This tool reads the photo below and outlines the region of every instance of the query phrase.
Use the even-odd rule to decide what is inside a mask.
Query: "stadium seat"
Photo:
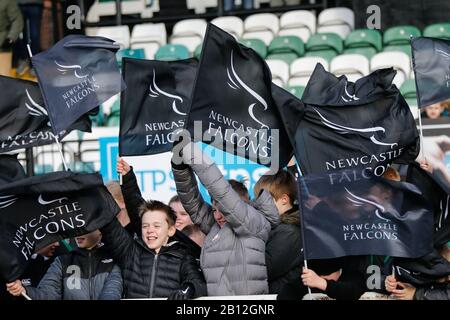
[[[122,49],[126,49],[130,47],[130,32],[128,26],[123,25],[121,26],[114,26],[94,28],[86,28],[86,35],[91,36],[100,36],[108,38],[113,40],[119,44]]]
[[[450,23],[437,23],[427,26],[424,30],[423,35],[427,37],[432,37],[450,40]]]
[[[189,50],[183,45],[179,44],[169,44],[163,46],[159,48],[155,55],[155,59],[157,60],[170,61],[188,59],[190,56]]]
[[[359,48],[351,48],[345,49],[343,53],[346,54],[360,54],[365,56],[369,59],[371,59],[377,52],[374,48],[370,47],[363,47]]]
[[[54,172],[54,169],[52,165],[46,164],[35,164],[34,167],[34,175],[42,175],[47,173]]]
[[[153,59],[156,52],[160,46],[167,44],[167,35],[166,28],[164,23],[148,23],[142,24],[135,25],[132,31],[131,38],[131,49],[137,49],[141,48],[144,49],[146,58],[149,59]]]
[[[193,53],[195,49],[203,40],[206,30],[207,24],[205,20],[201,19],[186,19],[178,22],[174,25],[172,35],[170,39],[170,44],[179,44],[183,45],[187,48],[190,53]]]
[[[288,91],[292,94],[296,96],[297,98],[301,99],[305,88],[304,86],[290,86],[286,87],[287,92]]]
[[[408,79],[401,85],[400,90],[401,93],[407,102],[410,107],[418,106],[417,105],[417,96],[415,80],[413,79]]]
[[[266,58],[267,54],[267,50],[266,46],[262,40],[258,39],[241,39],[240,42],[244,45],[252,49],[258,53],[262,58]]]
[[[71,171],[81,173],[93,173],[97,170],[95,170],[95,166],[93,162],[77,161],[69,163],[68,162],[68,166]],[[64,170],[64,166],[62,164],[59,169],[60,171]]]
[[[266,60],[267,63],[271,71],[272,75],[272,82],[281,87],[287,85],[289,77],[289,66],[286,62],[279,60]]]
[[[337,35],[332,33],[326,33],[322,34],[318,33],[311,36],[306,44],[306,50],[309,51],[332,50],[338,54],[342,53],[343,49],[343,42],[341,38]]]
[[[145,53],[144,49],[140,49],[142,48],[138,49],[123,49],[119,50],[116,54],[116,58],[118,63],[121,68],[122,65],[122,59],[123,57],[139,59],[145,59]]]
[[[312,34],[316,33],[316,16],[312,12],[304,10],[295,10],[284,13],[280,18],[280,29],[279,34],[280,36],[289,35],[297,36],[302,39],[303,42],[306,43]]]
[[[305,56],[306,57],[320,57],[328,61],[329,62],[338,55],[334,50],[320,50],[316,51],[311,51],[306,53]]]
[[[114,102],[115,103],[111,106],[111,110],[106,121],[106,126],[109,127],[116,127],[120,125],[120,101],[119,99]]]
[[[305,50],[304,48],[304,44],[301,39],[295,36],[280,36],[273,39],[268,48],[268,54],[267,59],[282,60],[290,64],[296,59],[304,55]]]
[[[344,54],[336,57],[331,61],[330,68],[330,72],[338,76],[345,75],[349,81],[354,82],[358,79],[369,74],[370,72],[370,64],[368,58],[362,55],[356,54]]]
[[[197,58],[199,61],[201,56],[202,46],[204,44],[199,44],[195,50],[194,51],[193,57]]]
[[[141,18],[149,18],[153,17],[153,13],[160,11],[159,0],[154,0],[150,1],[144,0],[123,0],[121,3],[121,11],[123,15],[139,14]],[[116,16],[116,0],[96,0],[89,9],[87,16],[87,22],[92,23],[96,23],[100,22],[100,16]]]
[[[344,43],[346,49],[353,48],[364,48],[369,47],[374,48],[377,52],[382,50],[382,37],[379,31],[375,30],[367,29],[358,29],[351,32],[346,38]]]
[[[383,37],[383,42],[385,46],[392,45],[410,45],[410,36],[416,37],[421,36],[421,32],[417,27],[409,25],[400,26],[392,27],[386,30]]]
[[[370,63],[371,71],[374,71],[379,69],[392,67],[397,70],[397,74],[394,79],[393,82],[399,89],[403,82],[407,79],[409,75],[411,70],[411,66],[410,59],[408,55],[402,52],[393,52],[382,52],[377,54],[373,56]]]
[[[223,17],[219,17],[212,20],[211,23],[212,23],[227,32],[234,36],[236,39],[240,39],[242,36],[244,32],[244,23],[241,19],[241,18],[234,16],[225,16]]]
[[[344,40],[350,32],[354,29],[355,22],[355,18],[353,10],[343,7],[336,7],[323,10],[318,17],[318,24],[317,33],[334,33],[338,35]]]
[[[186,0],[186,4],[188,9],[192,9],[194,10],[196,14],[202,14],[206,13],[206,9],[208,8],[212,8],[217,7],[218,3],[218,0]]]
[[[294,61],[290,66],[290,78],[288,82],[288,86],[306,86],[310,76],[314,70],[317,63],[321,63],[325,69],[325,70],[329,70],[329,65],[326,59],[318,57],[303,57]]]
[[[385,46],[383,49],[383,51],[397,51],[406,53],[410,58],[412,56],[412,52],[411,45],[409,44],[406,45],[393,45]]]
[[[90,118],[94,127],[100,127],[105,125],[105,116],[103,108],[103,104],[99,106],[99,111],[97,115],[89,115]]]
[[[273,39],[278,33],[279,29],[279,21],[278,17],[274,14],[270,13],[262,13],[258,14],[254,14],[247,17],[244,22],[244,33],[242,38],[247,39],[254,39],[252,38],[261,39],[267,47]]]

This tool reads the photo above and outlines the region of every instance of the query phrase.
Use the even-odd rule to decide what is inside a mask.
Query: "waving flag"
[[[33,253],[51,243],[67,238],[85,234],[102,227],[111,221],[120,210],[112,197],[106,189],[99,174],[80,174],[69,172],[57,172],[24,179],[0,187],[0,273],[7,282],[15,281],[23,272],[27,262]]]
[[[357,170],[344,170],[320,175],[308,175],[299,182],[301,193],[302,213],[305,249],[305,255],[307,259],[325,259],[351,255],[385,255],[397,257],[419,257],[430,253],[433,248],[433,218],[426,200],[414,185],[407,183],[388,180],[371,175],[363,174]]]
[[[120,154],[125,156],[142,155],[148,155],[170,151],[172,149],[174,132],[185,127],[190,104],[190,98],[195,80],[198,64],[197,60],[192,59],[168,62],[123,58],[123,76],[128,88],[121,95],[121,113],[119,142]]]
[[[448,40],[424,37],[418,37],[411,40],[412,51],[413,67],[415,74],[415,78],[417,89],[419,107],[425,107],[445,100],[450,99],[450,41]]]
[[[0,153],[2,153],[24,148],[49,144],[55,142],[55,134],[53,133],[47,110],[37,83],[23,80],[0,76],[0,85],[3,95],[0,101]],[[91,121],[87,115],[81,117],[66,130],[60,131],[58,136],[60,140],[73,130],[79,130],[87,132],[91,132]]]
[[[227,152],[247,158],[264,165],[269,165],[273,162],[278,162],[280,166],[286,166],[292,155],[292,148],[288,138],[279,114],[271,96],[271,73],[264,60],[254,51],[238,43],[234,37],[210,23],[206,33],[197,78],[192,97],[192,104],[190,112],[188,126],[195,140],[201,140]],[[199,127],[195,127],[196,121]]]
[[[348,81],[345,76],[337,77],[325,71],[322,65],[318,64],[313,73],[303,94],[302,102],[291,95],[284,98],[274,91],[274,99],[284,101],[285,105],[280,110],[290,137],[295,140],[296,156],[304,173],[324,173],[336,170],[352,169],[356,168],[366,171],[370,171],[379,176],[383,174],[389,164],[393,162],[408,162],[413,160],[417,157],[419,150],[419,137],[414,119],[407,104],[396,87],[391,84],[396,72],[392,69],[385,69],[376,71],[369,75],[358,80],[354,83]]]
[[[50,49],[32,57],[32,61],[38,77],[45,103],[49,112],[53,132],[57,134],[66,129],[80,117],[107,100],[124,89],[125,85],[122,79],[116,61],[115,52],[120,48],[112,40],[100,37],[91,37],[80,35],[70,35],[61,40]]]

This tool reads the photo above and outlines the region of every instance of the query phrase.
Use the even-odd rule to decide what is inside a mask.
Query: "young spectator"
[[[267,271],[265,263],[265,245],[272,225],[278,224],[279,216],[274,202],[269,192],[263,191],[253,203],[249,202],[248,192],[243,184],[236,181],[232,182],[226,181],[217,167],[194,143],[190,143],[182,149],[182,164],[175,153],[172,159],[172,167],[178,194],[184,207],[191,217],[192,221],[199,226],[206,236],[200,259],[200,263],[207,282],[208,295],[240,295],[263,294],[268,293]],[[199,191],[194,172],[211,195],[212,201],[212,206],[205,202]]]
[[[23,28],[23,20],[18,6],[16,0],[2,0],[0,3],[0,75],[10,76],[12,64],[12,48]]]
[[[397,280],[394,276],[390,275],[386,277],[385,284],[386,290],[392,294],[396,298],[402,300],[450,300],[450,273],[446,276],[438,279],[432,284],[414,287],[416,286],[409,283]],[[446,261],[450,262],[450,242],[441,247],[440,254]]]
[[[425,109],[424,111],[427,118],[432,119],[437,119],[441,117],[441,115],[444,111],[444,103],[440,102],[433,104],[424,108]]]
[[[189,215],[183,207],[180,200],[178,195],[176,195],[171,198],[169,202],[169,206],[173,209],[175,213],[177,218],[176,221],[176,229],[182,231],[186,226],[190,225],[194,225]]]
[[[182,243],[177,241],[169,242],[169,238],[175,234],[175,215],[170,207],[158,201],[144,202],[140,209],[141,223],[141,237],[134,240],[116,219],[101,229],[113,255],[123,271],[125,295],[126,298],[151,298],[190,299],[207,294],[203,276],[193,256],[189,254],[187,247]]]
[[[280,224],[271,230],[266,246],[266,261],[269,285],[269,292],[275,294],[280,293],[282,288],[286,283],[300,280],[300,271],[303,263],[302,246],[302,240],[299,208],[294,203],[297,197],[297,187],[295,179],[293,175],[287,171],[281,170],[274,175],[265,175],[261,177],[254,187],[254,194],[257,195],[264,189],[270,192],[275,201],[280,217]]]
[[[25,292],[32,300],[117,300],[121,298],[122,292],[122,278],[120,269],[113,261],[101,242],[102,234],[97,230],[82,236],[76,237],[78,248],[72,251],[70,254],[58,257],[54,261],[36,288],[31,286],[23,287],[21,280],[7,284],[7,289],[12,295],[18,296]]]

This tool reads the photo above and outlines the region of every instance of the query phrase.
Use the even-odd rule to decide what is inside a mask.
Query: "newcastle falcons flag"
[[[101,37],[90,37],[82,35],[69,35],[57,43],[50,49],[32,57],[33,65],[36,71],[52,125],[53,132],[58,133],[66,129],[77,119],[124,89],[125,85],[122,79],[116,61],[115,52],[119,49],[118,45],[113,44],[113,40]]]
[[[441,39],[422,37],[418,37],[411,40],[412,51],[413,67],[415,74],[415,79],[416,83],[419,107],[425,107],[445,100],[450,99],[450,41]]]
[[[306,175],[300,183],[303,227],[305,246],[305,255],[307,259],[325,259],[351,255],[384,255],[398,257],[420,257],[432,251],[433,245],[433,217],[426,200],[414,185],[407,183],[388,180],[371,175],[363,174],[358,170],[346,170],[320,175]]]
[[[123,76],[128,88],[121,95],[120,131],[119,140],[120,155],[130,156],[141,155],[148,155],[166,152],[172,149],[174,132],[185,127],[190,104],[190,98],[195,80],[198,64],[197,60],[192,59],[168,62],[123,58]]]
[[[43,247],[53,242],[67,238],[88,233],[102,227],[111,221],[120,210],[112,197],[106,189],[99,174],[80,174],[69,172],[56,172],[50,174],[23,179],[0,187],[0,273],[7,282],[15,281],[22,273],[28,261],[33,253]]]
[[[278,162],[280,166],[286,166],[292,155],[292,149],[280,117],[271,96],[271,73],[264,60],[254,51],[240,44],[231,35],[210,23],[206,33],[196,83],[193,94],[188,126],[196,141],[201,140],[227,152],[238,155],[267,166],[272,165],[272,162]]]
[[[423,170],[417,162],[412,162],[408,167],[406,179],[409,182],[417,186],[417,187],[423,194],[428,203],[431,205],[434,216],[434,244],[436,248],[438,248],[450,241],[450,187],[443,178],[436,174],[431,174]]]
[[[0,186],[9,183],[25,178],[26,176],[24,169],[20,163],[17,158],[17,154],[12,155],[8,154],[0,154]]]
[[[0,153],[8,152],[19,149],[50,144],[55,141],[55,135],[52,130],[47,110],[37,83],[23,80],[0,76],[0,86],[2,89],[2,99],[0,99]],[[66,130],[59,131],[59,141],[71,131],[76,129],[87,132],[91,132],[91,121],[87,115],[81,117]]]
[[[371,172],[380,177],[391,162],[408,162],[413,160],[417,157],[419,150],[419,137],[414,119],[407,104],[397,88],[391,84],[396,72],[391,68],[376,71],[358,80],[354,83],[348,81],[345,76],[337,77],[325,71],[322,65],[318,63],[308,83],[302,98],[303,103],[293,97],[284,98],[285,106],[280,108],[289,136],[295,139],[296,156],[304,173],[322,173],[355,168]],[[274,94],[275,100],[280,100],[278,96]]]

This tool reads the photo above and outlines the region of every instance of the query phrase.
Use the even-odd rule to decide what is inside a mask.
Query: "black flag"
[[[22,179],[26,177],[25,171],[20,163],[17,158],[17,154],[12,155],[6,154],[0,154],[0,186],[9,183]]]
[[[188,126],[196,141],[201,140],[227,152],[247,158],[264,165],[271,165],[276,161],[281,166],[286,166],[292,155],[292,148],[277,110],[271,96],[271,73],[265,61],[254,51],[238,43],[234,37],[212,24],[209,24],[206,33],[190,110]],[[201,128],[195,128],[195,122],[200,123]]]
[[[123,58],[123,76],[128,88],[121,95],[120,131],[119,140],[120,155],[130,156],[139,155],[150,155],[170,151],[173,143],[173,133],[178,129],[184,129],[190,104],[190,98],[195,80],[198,62],[194,59],[166,62]]]
[[[0,76],[0,86],[2,89],[2,99],[0,99],[0,153],[7,152],[18,149],[49,144],[55,142],[55,135],[52,130],[48,115],[47,110],[37,83],[29,81]],[[61,131],[58,136],[60,140],[73,130],[79,130],[87,132],[91,132],[91,121],[86,114],[77,120],[69,129]]]
[[[358,170],[344,170],[326,174],[305,176],[299,184],[301,195],[303,226],[305,246],[305,255],[307,259],[324,259],[352,255],[385,255],[399,257],[418,257],[430,253],[433,248],[433,217],[425,199],[414,185],[407,183],[388,180],[376,176],[363,174]]]
[[[69,35],[57,43],[50,49],[32,57],[33,65],[36,71],[52,125],[53,132],[57,133],[68,128],[77,119],[124,89],[125,85],[121,77],[114,53],[119,49],[118,45],[113,44],[113,40],[100,37],[91,37],[80,35]]]
[[[120,210],[112,197],[104,186],[101,176],[97,174],[81,174],[69,172],[57,172],[45,175],[28,178],[0,187],[0,273],[7,282],[15,281],[23,272],[27,262],[35,251],[51,243],[67,238],[88,233],[102,227],[111,221]]]
[[[413,160],[417,157],[419,150],[419,137],[414,119],[407,104],[397,88],[391,84],[396,72],[391,68],[376,71],[358,80],[354,83],[348,81],[345,76],[337,77],[325,71],[322,65],[318,63],[310,79],[303,95],[303,103],[291,95],[284,99],[285,106],[279,109],[285,122],[289,136],[295,138],[295,144],[296,156],[304,173],[322,173],[340,170],[358,168],[362,170],[374,172],[378,176],[382,175],[389,164],[393,162],[408,162]],[[274,95],[275,99],[279,100],[279,95]]]
[[[411,39],[413,66],[417,90],[418,100],[419,107],[425,107],[445,100],[450,99],[450,40],[422,37]]]
[[[436,248],[438,248],[450,241],[450,187],[446,181],[439,176],[434,174],[431,174],[420,168],[420,165],[416,162],[412,162],[408,167],[406,179],[409,182],[417,186],[422,193],[429,204],[431,205],[434,216],[434,244]]]

